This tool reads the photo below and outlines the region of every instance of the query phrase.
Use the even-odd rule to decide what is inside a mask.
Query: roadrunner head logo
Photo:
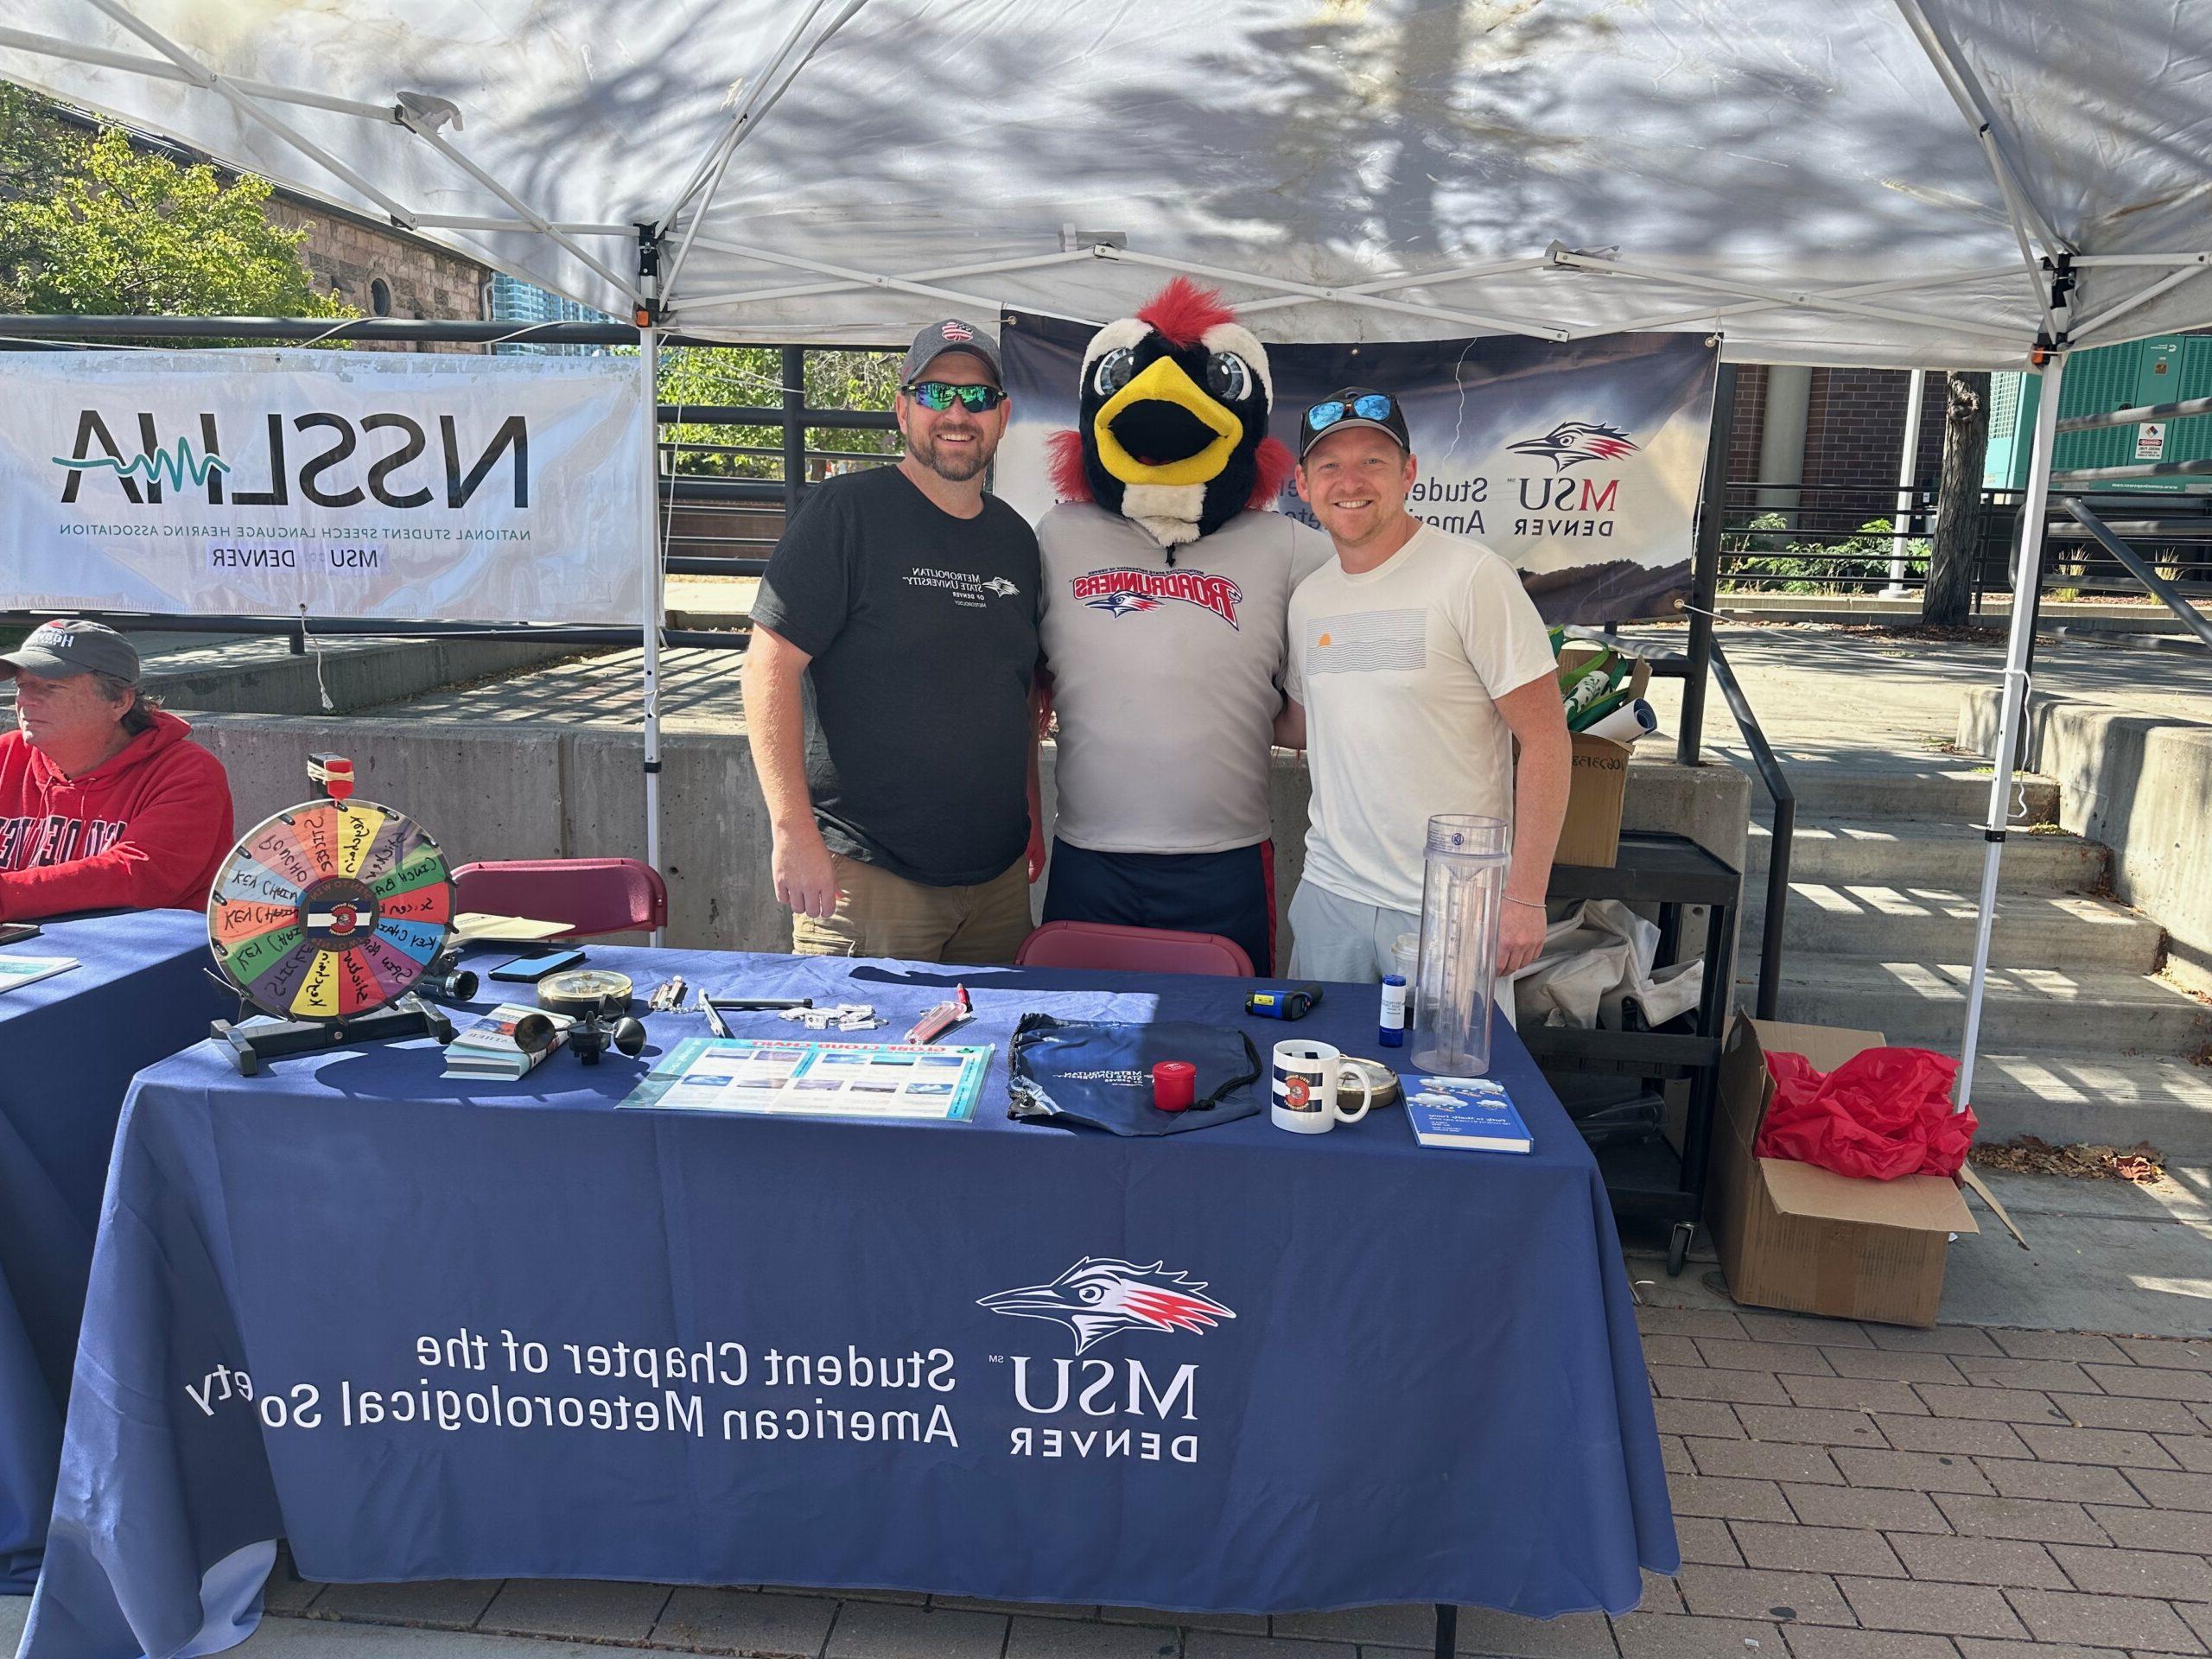
[[[1640,448],[1617,428],[1592,423],[1570,421],[1560,423],[1547,435],[1506,446],[1510,452],[1549,457],[1559,472],[1585,461],[1618,460],[1637,452]]]
[[[1135,594],[1117,592],[1084,601],[1089,607],[1100,609],[1115,617],[1160,608],[1159,601]]]
[[[983,583],[986,589],[1001,597],[1014,596],[1020,591],[1016,584],[1005,577],[995,577]]]
[[[1166,1271],[1160,1261],[1146,1268],[1122,1259],[1085,1257],[1050,1283],[1001,1292],[979,1300],[978,1306],[1010,1316],[1050,1319],[1067,1325],[1076,1336],[1077,1354],[1108,1337],[1129,1330],[1201,1332],[1221,1320],[1236,1317],[1228,1307],[1202,1294],[1205,1281],[1192,1281],[1180,1271]]]

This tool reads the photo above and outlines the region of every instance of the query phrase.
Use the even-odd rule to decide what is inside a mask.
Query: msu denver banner
[[[637,625],[642,615],[636,559],[645,522],[645,413],[634,359],[231,350],[188,353],[54,353],[11,358],[0,409],[0,546],[8,549],[7,604],[35,608]]]
[[[1271,431],[1294,449],[1301,410],[1347,383],[1373,386],[1399,396],[1420,466],[1408,510],[1448,532],[1486,543],[1514,563],[1548,622],[1592,624],[1675,613],[1675,599],[1689,591],[1694,520],[1711,417],[1719,351],[1703,334],[1641,334],[1559,344],[1516,337],[1351,345],[1269,343],[1274,391]],[[1044,443],[1050,432],[1073,425],[1081,354],[1094,326],[1024,313],[1004,317],[1001,346],[1013,417],[999,453],[994,487],[1033,521],[1053,503]],[[1287,483],[1278,505],[1311,524],[1312,516]]]

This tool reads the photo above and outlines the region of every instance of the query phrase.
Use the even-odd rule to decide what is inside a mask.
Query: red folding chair
[[[1249,978],[1255,974],[1249,957],[1236,943],[1219,935],[1068,920],[1045,923],[1027,936],[1016,955],[1016,965],[1024,965]]]
[[[568,938],[657,930],[666,925],[667,895],[664,880],[649,864],[626,857],[583,859],[496,861],[467,864],[453,871],[455,910],[569,923]]]

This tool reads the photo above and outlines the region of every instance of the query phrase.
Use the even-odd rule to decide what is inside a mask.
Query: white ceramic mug
[[[1361,1068],[1331,1044],[1293,1039],[1275,1044],[1273,1050],[1270,1115],[1275,1127],[1300,1134],[1325,1134],[1338,1122],[1356,1122],[1364,1116],[1374,1103],[1374,1087]],[[1357,1088],[1363,1095],[1357,1109],[1346,1111],[1338,1102],[1339,1091]]]

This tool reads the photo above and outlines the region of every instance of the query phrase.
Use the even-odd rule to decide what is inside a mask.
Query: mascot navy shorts
[[[1263,842],[1218,853],[1141,854],[1098,852],[1055,839],[1043,912],[1045,921],[1068,920],[1171,929],[1220,935],[1243,947],[1260,977],[1272,976],[1272,897]]]

